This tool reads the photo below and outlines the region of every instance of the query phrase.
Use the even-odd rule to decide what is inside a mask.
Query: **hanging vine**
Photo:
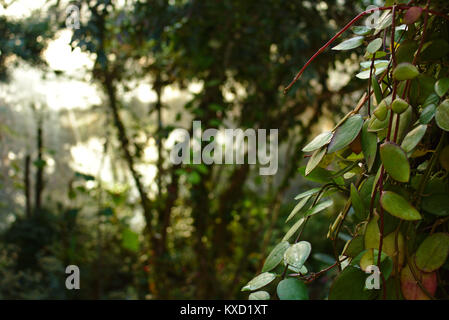
[[[339,269],[328,294],[328,299],[432,299],[447,298],[449,267],[447,259],[449,252],[449,142],[446,135],[449,130],[449,42],[448,5],[443,1],[386,1],[385,6],[364,11],[356,17],[314,54],[285,89],[284,94],[291,89],[314,59],[332,45],[345,32],[351,30],[354,36],[331,48],[340,51],[357,49],[365,51],[360,71],[355,77],[367,82],[367,89],[357,105],[329,132],[322,132],[301,150],[311,155],[306,166],[299,169],[306,179],[323,182],[322,186],[301,193],[294,199],[299,201],[287,219],[287,223],[294,222],[287,233],[266,259],[261,273],[243,287],[242,291],[252,291],[249,299],[269,299],[274,288],[278,299],[309,299],[307,284],[333,269]],[[317,272],[308,271],[305,264],[312,250],[311,244],[302,238],[304,228],[313,217],[333,205],[332,195],[338,192],[347,197],[346,203],[329,228],[327,238],[333,243],[335,263]],[[375,12],[383,12],[374,26],[353,26],[362,19]],[[352,238],[344,243],[339,236],[343,228],[350,232]]]

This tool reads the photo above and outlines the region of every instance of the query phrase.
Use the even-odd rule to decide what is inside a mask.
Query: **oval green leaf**
[[[254,292],[249,295],[249,300],[269,300],[270,298],[270,296],[268,292],[264,291],[256,291],[258,292]]]
[[[314,215],[333,205],[333,200],[330,199],[322,202],[321,202],[308,210],[304,213],[304,217],[306,217]]]
[[[365,180],[364,180],[359,188],[359,193],[362,200],[364,203],[366,209],[370,206],[371,198],[371,193],[375,179],[375,175],[371,175]]]
[[[423,49],[419,58],[419,63],[424,62],[429,62],[435,60],[437,60],[446,56],[449,52],[449,45],[448,41],[443,38],[437,38],[437,39],[427,42],[423,45]]]
[[[432,194],[426,197],[423,197],[422,202],[422,209],[432,214],[439,216],[449,216],[449,198],[447,194]]]
[[[373,114],[369,120],[368,129],[369,132],[377,132],[387,128],[391,114],[391,112],[392,111],[388,110],[387,114],[384,120],[380,120],[374,115]]]
[[[427,124],[431,122],[435,115],[436,111],[437,108],[435,104],[429,104],[423,109],[420,116],[419,121],[422,124]]]
[[[387,70],[388,66],[388,64],[380,63],[376,63],[375,66],[375,72],[372,74],[376,76],[379,75],[386,70]],[[370,78],[371,70],[369,69],[362,71],[361,72],[356,74],[356,77],[363,80],[368,79]]]
[[[377,76],[373,76],[372,79],[372,85],[374,92],[377,104],[381,102],[382,100],[383,95],[382,94],[382,90],[380,86],[376,77]]]
[[[400,143],[408,132],[410,126],[413,118],[413,114],[412,107],[410,106],[399,116],[398,114],[394,114],[393,117],[393,123],[397,123],[399,117],[399,125],[398,129],[397,138],[398,143]],[[395,128],[392,131],[392,137],[395,136],[396,132],[396,126],[392,126]]]
[[[358,135],[363,125],[363,119],[361,115],[355,115],[348,118],[341,126],[337,128],[328,146],[328,153],[332,153],[342,149],[349,145]]]
[[[439,97],[443,97],[447,92],[449,89],[449,78],[442,78],[435,83],[435,91],[438,95]]]
[[[368,171],[369,172],[372,168],[376,157],[377,151],[377,135],[373,133],[368,131],[369,121],[366,121],[362,128],[361,139],[362,151],[365,158],[366,163]]]
[[[298,195],[293,199],[298,200],[305,197],[318,193],[321,189],[320,187],[316,187],[318,188],[314,188],[306,191]]]
[[[301,218],[289,229],[283,238],[282,241],[286,241],[290,239],[291,237],[299,228],[304,222],[305,219],[303,218]]]
[[[288,217],[285,222],[287,222],[291,220],[307,203],[311,196],[307,196],[307,197],[302,198],[300,202],[296,205]]]
[[[391,142],[384,142],[380,147],[380,155],[382,163],[385,169],[390,176],[395,180],[401,182],[408,182],[410,178],[410,165],[406,154],[402,148],[395,144]]]
[[[410,63],[413,61],[414,55],[419,45],[417,41],[408,39],[410,40],[406,40],[402,41],[399,47],[396,52],[396,57],[397,63],[410,62]]]
[[[348,241],[345,246],[343,250],[343,255],[346,256],[353,258],[360,254],[364,249],[364,237],[362,236],[356,236],[356,237]]]
[[[296,273],[302,273],[300,274],[304,275],[308,273],[308,270],[304,264],[301,268],[296,268],[290,265],[288,265],[288,269]]]
[[[317,136],[308,144],[301,150],[304,152],[311,152],[316,150],[322,147],[330,142],[332,138],[333,133],[331,132],[323,132]]]
[[[440,98],[437,94],[433,93],[432,93],[427,96],[427,97],[424,101],[423,105],[421,106],[425,107],[431,104],[437,105],[439,103],[440,99]]]
[[[426,238],[421,244],[418,249],[416,253],[415,260],[416,265],[421,271],[426,272],[432,272],[440,268],[445,262],[448,256],[449,252],[449,234],[445,233],[434,233]]]
[[[371,219],[368,223],[365,230],[364,241],[364,245],[365,249],[370,249],[379,248],[380,236],[380,231],[378,223],[379,216],[375,216],[371,218]]]
[[[362,220],[367,217],[366,216],[366,212],[367,213],[363,202],[359,194],[357,188],[353,185],[355,184],[351,184],[350,195],[352,206],[355,212],[355,215],[361,220]]]
[[[344,41],[338,45],[332,48],[332,50],[336,50],[341,51],[350,50],[358,47],[362,45],[364,40],[364,37],[362,36],[357,36],[350,39]]]
[[[403,141],[401,145],[402,149],[407,153],[412,151],[418,144],[421,141],[425,134],[427,129],[427,125],[420,125],[414,129],[407,134]]]
[[[354,34],[359,35],[361,36],[370,34],[372,30],[370,27],[366,26],[355,26],[351,28],[351,29]]]
[[[389,108],[388,107],[385,101],[386,100],[382,100],[373,112],[374,116],[380,121],[384,121],[386,118],[387,117]]]
[[[400,114],[406,111],[409,106],[409,104],[404,100],[400,98],[398,98],[394,100],[391,106],[391,108],[395,113]]]
[[[445,147],[444,147],[440,154],[439,161],[441,166],[447,171],[449,171],[449,145]]]
[[[326,154],[327,149],[324,147],[323,148],[316,150],[312,155],[307,164],[305,172],[305,175],[307,175],[315,169],[323,159]]]
[[[382,47],[383,41],[381,38],[377,38],[370,42],[367,47],[367,52],[373,54],[379,50]]]
[[[290,265],[297,269],[299,269],[302,267],[309,256],[311,251],[311,245],[309,242],[305,241],[300,241],[287,249],[284,254],[284,264],[286,265]]]
[[[263,287],[272,282],[276,277],[275,273],[264,272],[254,278],[245,285],[241,290],[242,291],[253,291]]]
[[[414,220],[418,220],[422,219],[420,214],[408,201],[401,196],[393,192],[389,191],[386,191],[382,193],[380,201],[383,209],[387,211],[394,216],[400,219],[405,220],[413,221]]]
[[[375,60],[374,65],[375,68],[388,67],[389,63],[389,60]],[[360,64],[360,65],[362,68],[363,69],[370,69],[372,64],[372,61],[362,61]]]
[[[410,80],[416,78],[419,74],[419,72],[417,68],[413,65],[412,64],[407,62],[404,62],[397,65],[393,72],[393,76],[397,81]]]
[[[449,131],[449,100],[444,100],[438,107],[436,111],[435,117],[437,125],[443,130],[445,131]]]
[[[385,12],[377,21],[377,26],[375,30],[374,34],[376,34],[382,30],[386,29],[387,28],[392,25],[393,17],[393,15],[389,12]]]
[[[277,294],[280,300],[307,300],[309,299],[306,285],[301,281],[297,279],[293,278],[288,278],[283,280],[278,284],[277,289]]]
[[[282,242],[275,246],[275,248],[271,251],[266,260],[263,266],[262,271],[263,272],[265,272],[273,270],[282,260],[285,252],[290,246],[290,244],[286,241],[282,241]]]
[[[366,300],[373,299],[377,293],[373,290],[365,290],[365,285],[366,279],[368,275],[360,269],[353,266],[347,266],[336,278],[331,286],[329,296],[329,300]]]

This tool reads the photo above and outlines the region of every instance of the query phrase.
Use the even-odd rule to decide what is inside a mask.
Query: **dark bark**
[[[213,241],[214,245],[214,255],[227,255],[230,251],[230,247],[231,241],[229,241],[230,237],[228,226],[232,219],[231,212],[237,201],[242,200],[243,187],[248,176],[250,167],[248,163],[238,166],[233,172],[228,180],[230,183],[229,187],[219,196],[219,207],[217,216],[219,221],[215,226],[214,237]]]
[[[138,190],[145,219],[147,231],[152,235],[152,229],[151,225],[152,217],[152,207],[151,202],[147,195],[145,188],[144,188],[140,174],[135,170],[135,162],[130,150],[130,143],[126,133],[126,129],[120,115],[116,97],[115,89],[110,76],[106,76],[105,85],[109,100],[109,104],[113,117],[114,122],[118,135],[124,157],[130,171],[135,184]]]
[[[217,284],[217,276],[215,268],[215,261],[213,258],[213,250],[209,250],[204,241],[205,237],[209,239],[208,228],[211,222],[212,213],[210,203],[208,183],[211,179],[212,175],[213,167],[209,165],[209,171],[205,174],[201,174],[201,180],[196,184],[192,186],[191,194],[192,206],[192,216],[194,220],[195,233],[194,248],[198,264],[198,270],[196,277],[197,291],[195,297],[199,299],[208,299],[212,297],[219,299],[223,295],[222,290]],[[215,111],[209,109],[209,105],[213,103],[223,103],[222,95],[218,86],[210,86],[205,89],[200,104],[200,108],[204,111],[204,115],[200,119],[204,125],[208,125],[211,119],[216,119],[217,115]]]
[[[30,155],[27,154],[25,158],[25,170],[24,177],[25,197],[25,210],[26,216],[27,218],[31,218],[32,214],[31,201],[31,196],[30,173],[31,159]]]
[[[37,166],[35,186],[35,202],[34,213],[39,214],[41,210],[42,193],[44,188],[43,173],[45,165],[43,158],[43,139],[42,120],[43,119],[39,118],[37,128]]]

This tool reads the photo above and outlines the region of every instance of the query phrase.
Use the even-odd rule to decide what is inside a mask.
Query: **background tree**
[[[85,111],[77,111],[76,116],[82,119],[94,115],[98,121],[86,127],[87,135],[101,137],[104,142],[104,156],[113,159],[113,169],[127,174],[117,174],[115,187],[108,186],[100,177],[78,172],[65,182],[67,195],[42,203],[43,217],[51,222],[28,221],[24,216],[25,208],[17,207],[18,220],[6,229],[4,242],[14,246],[8,250],[9,255],[29,247],[28,256],[37,257],[38,271],[49,276],[40,259],[43,253],[64,265],[69,263],[79,265],[90,289],[82,294],[87,298],[114,297],[133,289],[132,296],[162,298],[238,298],[241,285],[252,274],[261,269],[260,258],[267,253],[283,228],[282,222],[292,207],[291,194],[302,183],[297,169],[303,159],[302,147],[327,119],[333,120],[349,110],[354,98],[360,96],[364,83],[356,79],[340,84],[337,89],[329,88],[329,70],[339,68],[335,61],[349,61],[356,59],[343,51],[340,55],[323,54],[300,80],[301,89],[284,96],[282,87],[289,82],[296,69],[358,9],[353,2],[323,1],[316,5],[301,1],[167,1],[131,2],[121,5],[114,1],[74,1],[81,9],[81,29],[74,30],[71,45],[95,57],[94,65],[87,71],[104,96],[104,102]],[[174,165],[170,163],[168,139],[175,128],[183,127],[190,131],[193,118],[209,128],[228,127],[278,129],[281,146],[279,173],[273,177],[259,177],[256,165]],[[24,236],[13,227],[24,219],[29,229],[48,223],[53,237],[37,249],[21,242]],[[143,105],[125,97],[140,83],[149,83],[156,95],[155,103]],[[201,88],[179,107],[164,100],[164,93],[174,87],[185,91],[194,82]],[[50,1],[54,19],[48,29],[65,25],[64,4]],[[145,227],[141,234],[131,228],[128,220],[139,214],[144,217]],[[20,265],[12,258],[11,265],[3,270],[33,270],[28,262]],[[157,149],[154,162],[147,162],[145,151],[150,143]],[[64,297],[63,291],[47,292],[43,289],[43,296]],[[148,171],[153,166],[157,167],[153,183],[148,182]],[[5,285],[4,295],[15,297],[20,294]],[[44,138],[41,159],[49,155]],[[323,244],[322,252],[331,253],[333,247]],[[40,34],[46,40],[52,38],[47,29]],[[317,297],[321,297],[321,285],[317,285]],[[22,175],[28,176],[21,160]],[[43,189],[43,200],[51,192]],[[30,178],[32,185],[40,179]]]

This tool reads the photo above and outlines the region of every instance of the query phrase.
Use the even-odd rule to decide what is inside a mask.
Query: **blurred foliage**
[[[7,80],[7,69],[17,65],[22,61],[26,61],[34,65],[38,65],[42,66],[46,64],[42,58],[41,54],[45,47],[48,40],[54,36],[55,27],[52,26],[50,18],[43,18],[43,16],[36,12],[31,16],[23,20],[10,19],[4,16],[0,16],[0,34],[2,35],[0,41],[0,80],[4,81]]]

